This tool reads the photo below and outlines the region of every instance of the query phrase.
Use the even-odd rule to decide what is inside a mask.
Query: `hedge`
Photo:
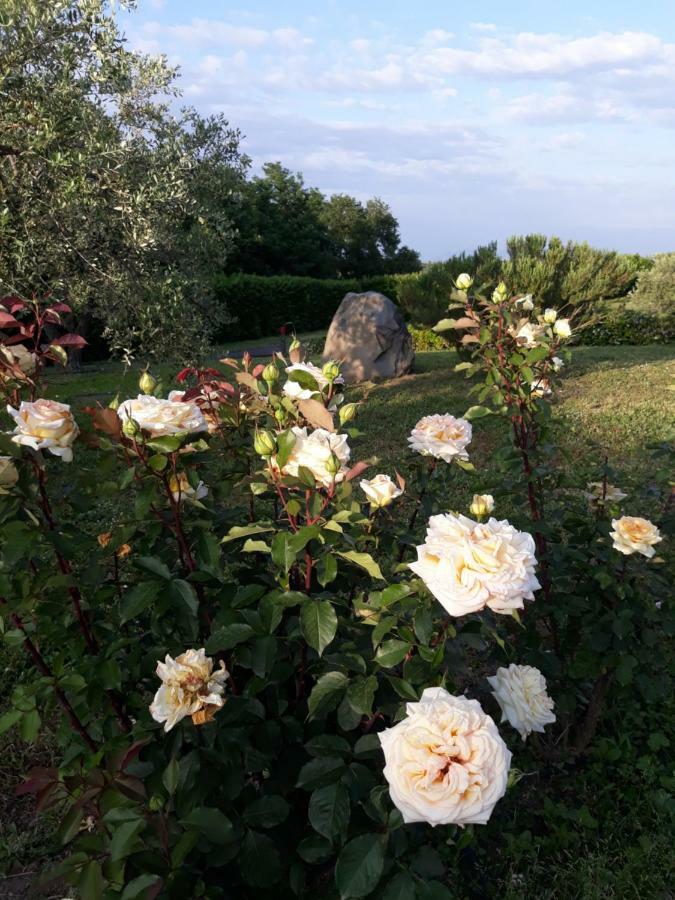
[[[607,316],[597,323],[587,328],[581,329],[575,339],[575,343],[583,345],[638,345],[658,343],[667,343],[675,341],[675,315],[659,316],[652,314],[625,310]]]
[[[376,276],[366,279],[327,280],[293,276],[261,276],[246,274],[234,274],[225,276],[217,276],[214,282],[215,298],[225,304],[228,310],[236,319],[215,336],[217,342],[257,338],[275,334],[289,322],[297,332],[317,330],[328,327],[346,292],[379,291],[396,301],[398,281],[406,276],[392,275]]]

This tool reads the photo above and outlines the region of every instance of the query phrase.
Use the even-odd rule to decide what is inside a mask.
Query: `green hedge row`
[[[328,327],[346,292],[379,291],[396,301],[398,281],[408,276],[386,275],[360,280],[328,280],[291,276],[261,276],[245,274],[234,274],[216,277],[214,284],[215,298],[225,304],[230,314],[236,317],[236,321],[227,325],[215,338],[219,342],[263,337],[276,334],[282,326],[290,322],[296,332],[317,330]]]
[[[634,345],[675,342],[675,315],[661,316],[628,310],[609,315],[600,322],[580,331],[574,343],[585,345]]]

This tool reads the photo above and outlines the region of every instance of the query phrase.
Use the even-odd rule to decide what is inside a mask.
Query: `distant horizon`
[[[675,250],[675,186],[670,175],[675,165],[675,14],[666,0],[638,9],[624,1],[599,0],[592,6],[571,0],[563,8],[545,9],[531,0],[504,5],[488,0],[449,12],[442,0],[429,0],[412,11],[408,4],[372,0],[366,11],[353,0],[327,0],[318,11],[310,0],[297,0],[287,9],[265,0],[249,0],[245,9],[211,0],[141,0],[139,10],[118,16],[131,48],[164,55],[181,69],[182,102],[195,106],[203,114],[222,113],[243,133],[242,150],[252,158],[254,173],[266,162],[278,161],[327,194],[348,193],[362,200],[377,195],[388,203],[400,224],[402,242],[418,250],[425,261],[442,259],[496,239],[501,253],[508,235],[542,233],[617,251],[649,256]]]

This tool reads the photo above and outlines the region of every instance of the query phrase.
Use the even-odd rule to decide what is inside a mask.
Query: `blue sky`
[[[137,11],[120,15],[131,47],[164,54],[180,68],[184,100],[204,113],[221,112],[244,134],[243,147],[258,168],[266,160],[278,160],[327,193],[346,192],[364,199],[377,194],[389,203],[400,221],[402,238],[429,259],[441,258],[496,238],[502,243],[509,234],[539,231],[626,251],[651,253],[675,249],[675,9],[672,1],[634,3],[623,0],[569,0],[561,5],[523,0],[478,2],[326,0],[322,2],[251,0],[241,4],[208,0],[141,0]]]

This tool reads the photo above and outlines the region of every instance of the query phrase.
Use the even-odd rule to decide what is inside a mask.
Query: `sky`
[[[399,219],[402,241],[420,251],[424,259],[439,259],[496,239],[502,251],[507,236],[538,231],[626,252],[652,253],[675,250],[675,1],[571,0],[555,4],[538,0],[416,0],[338,0],[248,0],[240,3],[211,0],[140,0],[138,10],[119,14],[131,48],[164,55],[179,68],[184,101],[205,114],[220,112],[243,133],[242,147],[258,170],[264,162],[278,160],[327,194],[346,192],[363,200],[379,195]]]

